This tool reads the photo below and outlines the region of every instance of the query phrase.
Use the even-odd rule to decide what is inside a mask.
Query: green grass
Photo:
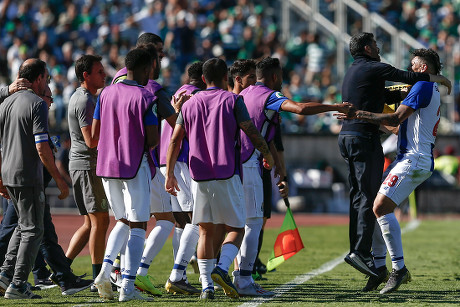
[[[263,305],[271,306],[373,306],[377,305],[394,306],[452,306],[460,304],[460,224],[458,220],[426,221],[415,230],[403,235],[403,242],[406,264],[412,274],[413,281],[406,285],[402,285],[399,291],[388,295],[381,295],[376,292],[365,294],[358,292],[366,283],[364,276],[345,263],[340,264],[332,270],[313,278]],[[259,282],[263,286],[273,291],[301,274],[307,273],[342,255],[348,249],[348,226],[324,226],[322,227],[304,227],[299,229],[306,248],[277,268],[276,272],[266,273],[267,280]],[[138,301],[121,304],[116,301],[103,303],[97,295],[86,290],[70,297],[64,297],[54,288],[40,292],[44,299],[35,301],[10,301],[0,298],[0,306],[19,306],[23,305],[46,306],[53,304],[64,306],[80,306],[117,305],[132,306],[136,305],[165,306],[237,306],[252,299],[244,297],[238,301],[233,301],[225,297],[221,291],[217,292],[215,301],[207,303],[200,302],[197,297],[164,294],[162,298],[155,298],[154,303],[143,303]],[[156,285],[162,288],[173,266],[171,240],[168,240],[164,249],[154,261],[149,273],[156,278]],[[277,234],[277,229],[269,229],[265,231],[264,246],[260,259],[267,260]],[[91,273],[90,257],[78,257],[72,266],[76,274]],[[198,277],[190,267],[189,280],[199,288]]]

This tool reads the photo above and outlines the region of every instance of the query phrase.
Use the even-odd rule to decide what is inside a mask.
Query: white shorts
[[[246,212],[244,203],[243,188],[239,175],[235,175],[229,179],[223,180],[202,181],[198,182],[192,179],[191,188],[194,202],[194,206],[192,223],[195,224],[203,223],[224,224],[231,227],[242,228],[245,226],[246,216]]]
[[[150,213],[156,213],[171,212],[172,210],[170,198],[170,194],[166,192],[165,187],[165,179],[164,175],[160,172],[159,168],[156,168],[156,173],[154,177],[151,181],[150,190]]]
[[[177,191],[177,196],[170,195],[171,199],[172,209],[173,212],[193,212],[193,198],[191,192],[191,178],[189,168],[187,164],[183,162],[176,162],[174,172],[174,174],[177,180],[180,191]],[[166,166],[159,168],[164,176],[166,175]]]
[[[144,156],[142,160],[141,165],[136,175],[133,179],[110,179],[102,178],[103,185],[107,198],[116,220],[124,218],[131,222],[145,222],[149,220],[150,216],[150,210],[149,206],[151,174],[150,168],[146,156]]]
[[[385,173],[383,182],[380,187],[379,193],[384,195],[391,199],[398,206],[413,192],[415,188],[431,176],[432,172],[428,170],[417,167],[417,162],[409,158],[404,158],[401,160],[396,160],[390,165]]]
[[[254,161],[249,160],[249,161],[243,164],[243,183],[245,203],[246,213],[246,218],[263,218],[263,182],[260,173],[260,168],[258,160]]]

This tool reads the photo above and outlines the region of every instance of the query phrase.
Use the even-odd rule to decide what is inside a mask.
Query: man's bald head
[[[19,78],[24,78],[28,80],[28,81],[32,83],[37,80],[40,76],[45,76],[46,72],[47,72],[46,63],[43,61],[39,59],[35,58],[31,58],[24,61],[21,65],[19,69],[19,73],[18,74]]]

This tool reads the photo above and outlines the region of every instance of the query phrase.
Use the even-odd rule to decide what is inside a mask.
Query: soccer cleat
[[[11,282],[11,279],[13,278],[10,278],[3,273],[0,273],[0,295],[3,296],[8,288]]]
[[[43,298],[39,295],[32,293],[26,283],[21,286],[16,286],[15,284],[11,283],[7,289],[5,293],[5,299],[39,299]]]
[[[371,257],[365,258],[360,255],[360,254],[353,252],[349,254],[344,258],[345,262],[349,264],[362,273],[366,275],[371,276],[378,277],[377,273],[375,271],[375,266]]]
[[[222,287],[224,291],[227,296],[236,299],[240,298],[238,292],[227,273],[224,272],[220,267],[216,266],[212,272],[211,275],[212,280],[217,283]]]
[[[131,292],[125,292],[125,290],[123,287],[120,291],[119,300],[120,302],[124,302],[133,300],[152,301],[153,301],[153,298],[146,296],[140,293],[140,291],[134,288]]]
[[[95,285],[101,298],[107,300],[113,300],[114,298],[114,294],[113,292],[111,283],[109,278],[104,278],[103,274],[99,274],[94,281],[94,285]]]
[[[122,283],[122,279],[121,272],[119,270],[115,270],[110,273],[110,282],[117,288],[121,288]]]
[[[144,276],[138,275],[137,274],[135,282],[135,285],[139,290],[147,292],[155,296],[162,296],[163,294],[160,290],[155,287],[152,283],[154,279],[149,275]]]
[[[389,272],[386,267],[387,266],[383,266],[381,267],[376,269],[377,273],[378,273],[378,277],[370,276],[368,281],[366,285],[362,290],[363,292],[367,292],[376,290],[379,285],[384,282],[388,281],[389,277]]]
[[[274,292],[263,289],[259,284],[255,283],[251,283],[246,287],[242,288],[238,287],[238,284],[235,284],[235,285],[240,296],[256,296],[267,297],[275,295],[275,293]]]
[[[64,281],[63,285],[61,285],[62,296],[63,295],[72,295],[76,293],[86,289],[92,286],[94,281],[90,280],[86,280],[79,277],[76,277],[76,279],[72,281]]]
[[[189,283],[186,282],[185,279],[176,282],[172,282],[169,278],[165,284],[165,288],[168,293],[176,294],[179,293],[187,295],[200,295],[201,291],[194,287]]]
[[[401,284],[411,282],[411,275],[409,271],[407,269],[405,265],[403,268],[399,270],[393,269],[390,274],[389,278],[385,286],[380,292],[380,294],[390,293],[395,291],[399,288]]]
[[[36,279],[35,282],[35,287],[38,287],[40,290],[45,289],[49,289],[57,286],[53,281],[48,278],[44,279]]]
[[[215,292],[211,289],[206,289],[202,291],[200,297],[201,300],[213,300],[215,298],[214,293]]]
[[[199,270],[198,263],[197,259],[195,255],[193,255],[189,263],[192,267],[195,274],[200,274]]]
[[[259,275],[266,274],[267,272],[267,268],[265,264],[264,265],[260,259],[261,258],[257,258],[254,264],[253,272],[251,273],[255,274],[258,273]]]

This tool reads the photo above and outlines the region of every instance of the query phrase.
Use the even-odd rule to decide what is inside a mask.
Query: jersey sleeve
[[[35,106],[33,112],[33,127],[32,127],[35,140],[35,143],[48,142],[49,137],[48,134],[48,106],[43,100]]]
[[[146,126],[153,125],[158,125],[158,120],[156,112],[156,105],[155,103],[149,108],[148,108],[146,113],[144,117],[144,123]]]
[[[75,114],[79,124],[80,128],[91,125],[94,112],[94,107],[93,102],[89,99],[79,99],[76,104],[75,107]]]
[[[433,93],[433,82],[417,82],[411,89],[407,97],[403,100],[402,104],[410,107],[415,110],[422,108],[424,108],[428,106],[431,100]]]
[[[163,89],[156,92],[155,95],[158,99],[158,116],[161,118],[167,118],[172,115],[175,114],[175,110],[171,104],[171,100],[172,96],[167,93],[164,89]]]
[[[238,124],[240,124],[242,122],[247,121],[251,119],[243,99],[243,97],[239,96],[235,102],[235,106],[234,108],[235,112],[235,116]]]
[[[99,120],[100,120],[100,95],[97,100],[93,116],[94,119]]]
[[[271,110],[278,112],[279,112],[281,107],[282,103],[288,99],[288,98],[284,96],[281,92],[277,91],[272,93],[267,100],[265,107],[266,109]]]

